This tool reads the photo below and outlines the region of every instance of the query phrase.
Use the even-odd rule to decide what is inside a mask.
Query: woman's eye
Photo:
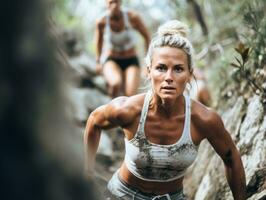
[[[183,68],[181,67],[176,67],[175,69],[176,73],[177,71],[178,73],[183,71]]]
[[[165,71],[167,69],[163,66],[158,66],[155,68],[159,71]]]

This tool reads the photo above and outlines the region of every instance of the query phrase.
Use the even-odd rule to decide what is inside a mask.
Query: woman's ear
[[[195,79],[194,71],[193,67],[191,70],[190,68],[190,75],[189,82],[191,82],[194,77]]]
[[[193,75],[194,71],[194,69],[192,67],[190,70],[190,74]]]
[[[151,76],[150,78],[150,66],[147,66],[146,70],[147,68],[147,77],[150,81]]]
[[[150,73],[150,66],[147,66],[147,73]]]

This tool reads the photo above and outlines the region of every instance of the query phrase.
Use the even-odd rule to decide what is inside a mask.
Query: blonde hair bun
[[[158,28],[158,35],[161,36],[174,35],[178,35],[183,37],[187,37],[189,30],[187,25],[177,20],[172,20],[165,23]]]

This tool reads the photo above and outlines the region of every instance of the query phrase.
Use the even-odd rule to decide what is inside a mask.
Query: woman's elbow
[[[225,165],[229,167],[233,167],[235,165],[240,166],[238,165],[242,165],[242,163],[241,156],[238,150],[236,149],[238,148],[234,148],[229,150],[228,150],[223,159]]]

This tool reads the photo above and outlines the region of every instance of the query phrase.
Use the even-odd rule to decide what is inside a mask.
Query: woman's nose
[[[165,81],[168,82],[173,82],[173,75],[171,70],[168,70],[165,77]]]

